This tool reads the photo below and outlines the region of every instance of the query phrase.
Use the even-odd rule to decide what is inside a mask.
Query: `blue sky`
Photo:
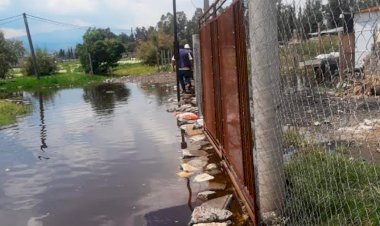
[[[20,14],[24,12],[33,15],[78,25],[102,27],[109,27],[117,32],[124,31],[130,31],[131,27],[142,26],[155,25],[161,15],[172,10],[172,0],[0,0],[0,19]],[[7,38],[11,38],[25,35],[22,19],[5,25],[0,25],[0,29],[4,32]],[[204,0],[177,0],[177,9],[180,11],[185,11],[189,18],[195,10],[195,7],[202,7]],[[31,31],[35,34],[65,29],[59,26],[51,25],[39,22],[35,22],[31,24]]]

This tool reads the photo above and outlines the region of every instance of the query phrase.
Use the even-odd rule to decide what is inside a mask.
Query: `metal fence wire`
[[[247,45],[250,50],[249,62],[262,59],[267,65],[250,66],[252,119],[255,147],[254,151],[258,209],[263,217],[270,220],[270,224],[287,225],[380,225],[380,35],[380,0],[277,0],[275,4],[267,0],[255,6],[243,1],[246,13],[247,34],[251,34],[247,39]],[[259,147],[261,142],[267,142],[266,149],[276,149],[280,144],[282,159],[275,159],[271,153],[261,159]],[[269,196],[281,197],[268,216],[264,214],[266,206],[265,188],[272,192]],[[259,10],[266,4],[272,4],[269,10],[261,13],[254,10],[258,15],[251,16],[257,21],[256,26],[249,25],[249,7],[255,7]],[[268,100],[275,106],[275,117],[270,124],[262,119],[270,119],[266,114]],[[260,187],[266,180],[275,180],[282,189]],[[265,69],[268,83],[260,83],[255,76]],[[277,28],[265,27],[274,16],[277,18]],[[256,94],[270,92],[271,98],[258,100]],[[266,133],[257,133],[258,127],[265,127]],[[276,129],[279,136],[267,136],[271,133],[275,134]],[[253,43],[260,43],[259,47],[249,45]],[[279,37],[267,37],[276,33]],[[274,50],[277,58],[271,58]],[[261,37],[262,30],[267,32]],[[272,34],[271,29],[278,29]],[[261,168],[266,163],[271,164]]]

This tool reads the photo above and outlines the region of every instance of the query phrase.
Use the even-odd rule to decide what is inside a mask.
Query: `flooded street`
[[[187,204],[189,196],[186,181],[177,178],[176,173],[179,167],[180,145],[179,133],[173,116],[165,111],[164,103],[174,92],[173,87],[164,85],[105,84],[81,89],[64,90],[48,93],[24,94],[24,98],[32,102],[34,112],[23,118],[14,126],[0,130],[0,226],[104,226],[149,225],[187,225],[191,211]]]

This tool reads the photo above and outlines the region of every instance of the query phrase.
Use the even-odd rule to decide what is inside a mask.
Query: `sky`
[[[132,28],[139,26],[155,26],[159,20],[162,14],[173,11],[172,0],[0,0],[0,30],[4,33],[6,38],[15,38],[23,41],[25,47],[27,47],[27,42],[24,24],[21,16],[11,23],[3,24],[10,21],[1,21],[2,19],[22,14],[24,12],[30,15],[76,25],[88,27],[109,28],[116,34],[123,32],[129,34]],[[80,29],[75,29],[46,23],[30,18],[29,24],[35,46],[53,52],[62,48],[65,49],[74,46],[81,41],[86,28]],[[184,11],[190,19],[197,8],[203,8],[203,0],[176,0],[177,4],[177,11]],[[283,0],[284,3],[292,3],[294,0]],[[296,0],[297,5],[305,1],[306,0]],[[210,5],[215,1],[210,0]]]
[[[83,26],[109,27],[117,32],[125,31],[129,32],[132,27],[141,26],[146,26],[155,25],[162,15],[173,10],[171,0],[0,0],[0,20],[11,16],[18,15],[24,12],[31,15]],[[6,38],[11,38],[25,35],[22,19],[5,25],[0,24],[0,28],[5,34]],[[190,18],[197,7],[203,7],[203,0],[177,0],[177,11],[184,11]],[[33,24],[30,29],[34,33],[48,32],[62,27],[54,26],[39,22]]]

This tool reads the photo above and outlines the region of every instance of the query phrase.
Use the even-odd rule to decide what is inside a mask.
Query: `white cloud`
[[[10,0],[0,0],[0,10],[4,9],[5,8],[10,5]]]
[[[66,14],[71,14],[87,12],[92,12],[96,11],[97,7],[97,3],[96,1],[86,0],[32,0],[30,5],[36,9],[34,10],[46,11],[51,13],[63,15]]]
[[[4,34],[5,38],[7,39],[23,36],[27,35],[26,34],[25,29],[21,29],[5,28],[0,28],[0,29]]]

